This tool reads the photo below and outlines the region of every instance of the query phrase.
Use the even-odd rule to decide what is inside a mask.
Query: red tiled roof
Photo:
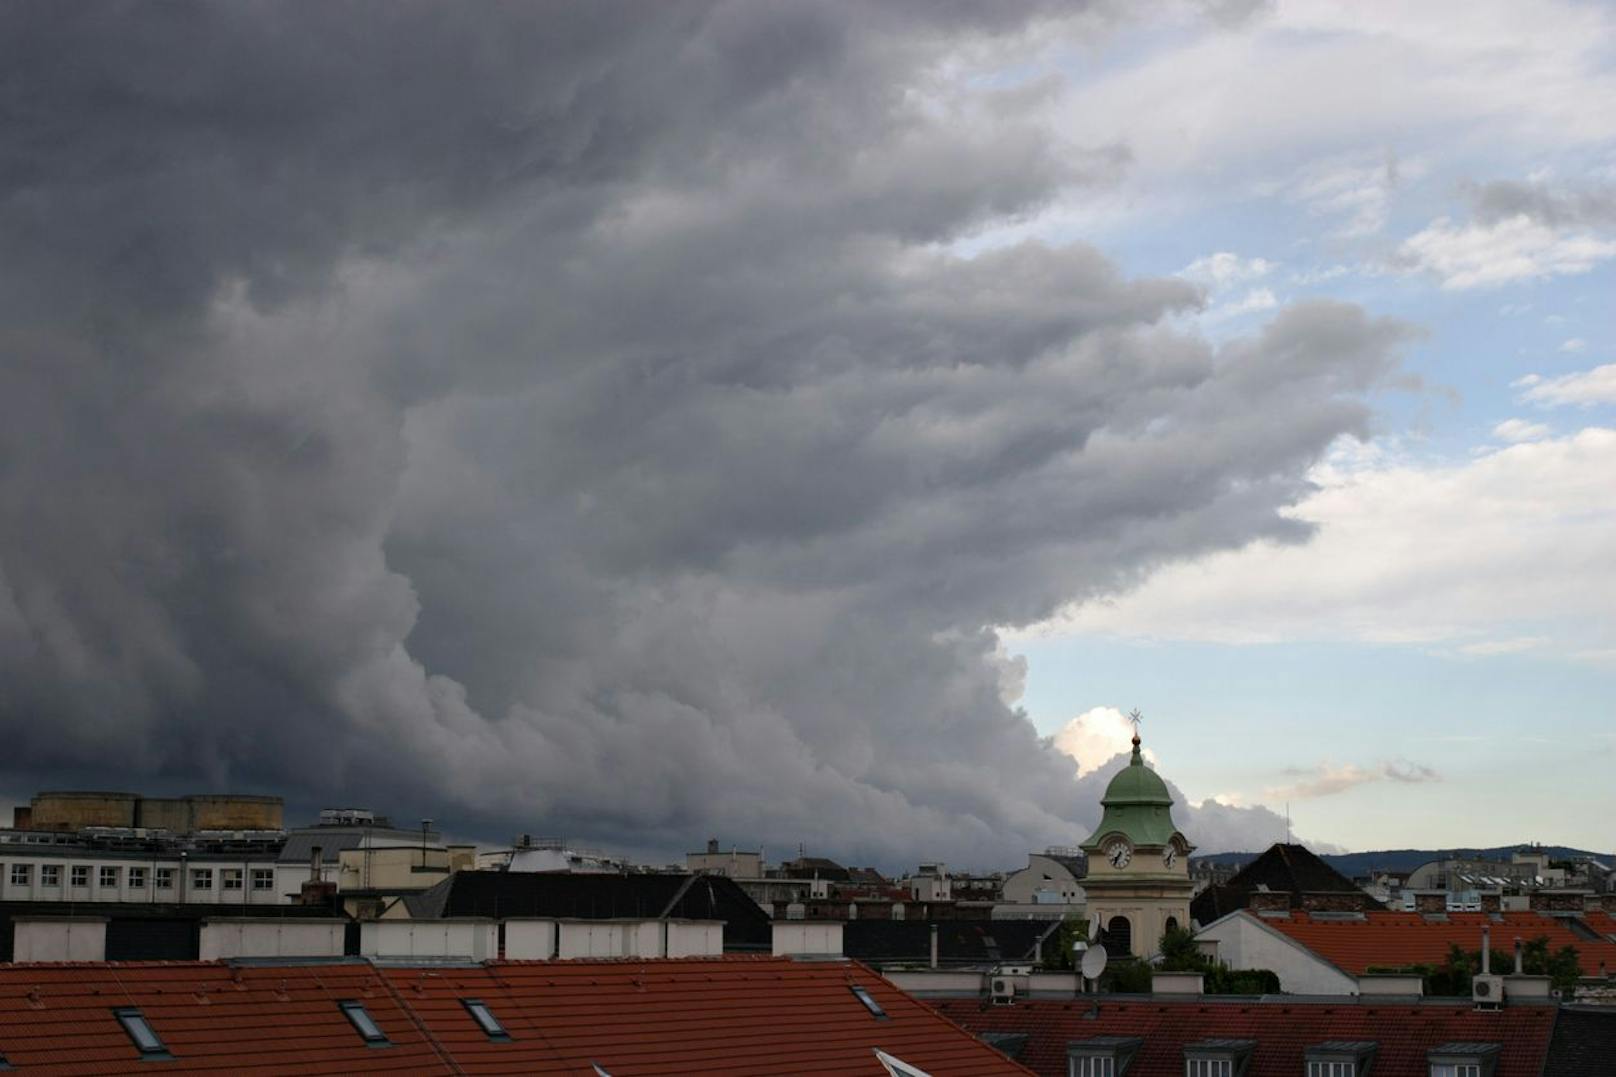
[[[265,1073],[338,1074],[358,1072],[452,1073],[394,996],[380,972],[365,964],[239,968],[209,963],[103,963],[75,965],[0,965],[0,1052],[20,1072],[43,1074],[152,1074],[156,1064],[164,1071],[232,1072],[253,1067]],[[113,1013],[124,1006],[138,1008],[175,1058],[158,1064],[144,1061]],[[365,1044],[336,1003],[350,999],[362,1002],[393,1046],[376,1049]]]
[[[1307,914],[1292,912],[1290,919],[1263,919],[1265,923],[1352,975],[1363,974],[1368,968],[1422,964],[1441,965],[1446,961],[1451,945],[1458,945],[1467,952],[1480,951],[1482,926],[1491,926],[1491,948],[1509,953],[1517,936],[1527,942],[1547,936],[1552,951],[1567,945],[1575,947],[1585,975],[1596,972],[1601,961],[1616,969],[1616,943],[1589,940],[1577,934],[1562,919],[1531,912],[1511,912],[1494,921],[1485,913],[1452,913],[1443,921],[1430,921],[1415,913],[1367,913],[1364,920],[1315,919]],[[1510,967],[1493,971],[1508,974]]]
[[[873,1053],[877,1048],[935,1075],[1023,1074],[1027,1072],[862,965],[852,962],[733,956],[725,958],[636,961],[499,962],[484,968],[399,968],[385,971],[400,995],[465,1072],[579,1073],[596,1063],[616,1077],[662,1074],[885,1074]],[[492,1043],[469,1018],[461,999],[480,998],[514,1037],[511,1043]],[[888,1014],[884,1021],[868,1012],[849,988],[861,985]]]
[[[20,1071],[43,1074],[152,1074],[159,1071],[339,1074],[356,1072],[590,1074],[596,1062],[615,1077],[661,1074],[885,1074],[873,1053],[877,1048],[940,1077],[1026,1074],[1025,1070],[857,962],[735,957],[631,961],[498,962],[480,966],[376,967],[363,963],[236,967],[201,962],[0,965],[0,1053]],[[159,1063],[144,1061],[113,1013],[121,1007],[137,1007],[174,1057]],[[367,1046],[337,1004],[359,1000],[391,1042],[388,1047]],[[510,1042],[492,1042],[466,1010],[463,999],[480,999],[511,1035]],[[857,983],[885,1009],[887,1019],[873,1017],[849,988]]]
[[[1143,1037],[1127,1077],[1183,1077],[1185,1045],[1208,1039],[1247,1039],[1257,1041],[1245,1077],[1300,1077],[1306,1048],[1330,1041],[1374,1041],[1378,1046],[1373,1072],[1378,1075],[1422,1075],[1428,1072],[1425,1052],[1447,1042],[1501,1043],[1495,1077],[1539,1077],[1557,1016],[1553,1006],[1517,1006],[1494,1012],[1476,1011],[1469,1003],[1402,1005],[1259,1002],[1249,999],[1127,1000],[1024,1000],[1009,1006],[993,1006],[974,998],[932,1001],[937,1010],[976,1033],[1024,1033],[1030,1038],[1019,1059],[1036,1073],[1063,1077],[1067,1072],[1067,1044],[1100,1036]]]

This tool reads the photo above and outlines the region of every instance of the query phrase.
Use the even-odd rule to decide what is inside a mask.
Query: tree
[[[1043,947],[1041,966],[1044,970],[1059,971],[1070,971],[1076,968],[1076,956],[1072,945],[1079,941],[1086,941],[1088,937],[1088,919],[1068,916]]]

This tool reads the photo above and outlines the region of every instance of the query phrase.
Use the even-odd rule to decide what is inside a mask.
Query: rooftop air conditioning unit
[[[1015,981],[1006,976],[996,976],[991,979],[990,991],[993,1003],[997,1005],[1007,1005],[1013,1003],[1016,990]]]
[[[1472,982],[1472,997],[1478,1007],[1494,1008],[1502,1005],[1504,997],[1504,984],[1502,975],[1487,974],[1474,976]]]

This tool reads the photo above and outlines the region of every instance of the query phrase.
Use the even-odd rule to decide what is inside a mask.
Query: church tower
[[[1174,824],[1171,814],[1173,801],[1163,780],[1143,762],[1136,726],[1130,763],[1111,780],[1102,801],[1105,812],[1096,830],[1081,847],[1088,856],[1087,876],[1082,881],[1087,897],[1087,915],[1105,930],[1112,956],[1131,954],[1143,957],[1157,952],[1162,935],[1171,927],[1190,927],[1189,906],[1193,889],[1188,873],[1188,855],[1194,848]]]

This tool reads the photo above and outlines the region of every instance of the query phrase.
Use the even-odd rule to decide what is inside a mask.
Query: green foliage
[[[1522,965],[1525,975],[1549,975],[1553,987],[1567,990],[1572,989],[1581,974],[1576,947],[1568,945],[1551,953],[1548,937],[1538,937],[1523,944]],[[1481,972],[1481,951],[1465,951],[1455,944],[1451,946],[1443,966],[1425,970],[1425,990],[1428,995],[1443,997],[1467,997],[1471,994],[1473,977]],[[1508,974],[1514,970],[1513,953],[1492,949],[1490,956],[1491,969],[1496,974]]]
[[[1111,960],[1100,980],[1101,990],[1113,993],[1147,994],[1151,992],[1153,968],[1148,964],[1136,958],[1129,957]]]
[[[1088,919],[1068,916],[1045,943],[1042,951],[1041,968],[1052,971],[1075,971],[1077,959],[1072,946],[1076,941],[1087,941]]]
[[[1201,952],[1192,932],[1182,928],[1168,929],[1160,940],[1157,970],[1171,972],[1197,972],[1202,974],[1205,994],[1271,994],[1280,992],[1279,978],[1270,970],[1235,970],[1215,962]]]

